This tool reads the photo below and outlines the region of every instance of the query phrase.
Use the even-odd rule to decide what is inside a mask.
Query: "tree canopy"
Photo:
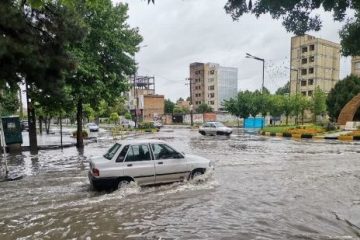
[[[349,75],[341,81],[337,82],[334,88],[330,92],[327,97],[326,102],[327,107],[329,115],[332,121],[336,122],[339,115],[343,107],[355,96],[360,93],[360,78],[353,75]],[[355,115],[355,120],[360,120],[360,108]]]
[[[356,55],[360,55],[360,1],[354,0],[269,0],[228,0],[224,8],[225,8],[226,13],[230,14],[233,20],[238,20],[245,14],[252,14],[258,17],[265,14],[269,14],[274,20],[282,19],[282,24],[288,32],[292,32],[297,35],[302,35],[310,31],[320,31],[322,24],[320,13],[314,13],[315,10],[322,9],[327,12],[332,12],[334,21],[347,21],[340,33],[343,56]],[[346,15],[348,10],[354,10],[356,15],[348,17]]]

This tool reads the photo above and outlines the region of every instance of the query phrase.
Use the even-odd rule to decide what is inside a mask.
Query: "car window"
[[[151,160],[150,150],[149,149],[148,145],[142,144],[144,145],[134,145],[130,147],[130,150],[129,150],[125,160],[126,162],[135,161],[147,161]]]
[[[215,128],[216,127],[214,123],[210,123],[210,127]]]
[[[116,162],[123,162],[128,151],[129,147],[129,145],[125,145],[127,146],[124,146],[119,155],[117,159],[116,158]]]
[[[108,150],[108,152],[102,156],[105,156],[103,157],[109,160],[111,160],[121,146],[120,144],[116,143]]]
[[[154,157],[156,160],[163,159],[170,159],[179,158],[183,158],[183,156],[179,153],[167,145],[165,144],[151,144],[154,156]]]
[[[202,126],[205,127],[209,127],[209,125],[210,124],[206,123]]]
[[[221,123],[219,122],[214,124],[218,127],[224,127],[226,126]]]

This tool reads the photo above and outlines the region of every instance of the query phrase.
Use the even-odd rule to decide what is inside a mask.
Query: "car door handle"
[[[127,164],[128,167],[132,167],[134,165],[130,164]]]
[[[163,162],[158,162],[159,165],[163,164]]]

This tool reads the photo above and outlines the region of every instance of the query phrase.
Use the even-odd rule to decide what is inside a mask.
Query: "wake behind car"
[[[228,136],[231,135],[232,131],[232,129],[227,127],[221,123],[219,122],[205,122],[199,129],[199,133],[203,135],[224,135]]]
[[[157,140],[148,140],[129,140],[116,143],[102,156],[90,160],[90,168],[88,174],[91,186],[97,190],[119,188],[133,181],[141,186],[182,181],[186,179],[191,179],[203,174],[208,170],[213,169],[213,165],[211,161],[205,158],[198,156],[180,153],[172,147],[163,141]]]

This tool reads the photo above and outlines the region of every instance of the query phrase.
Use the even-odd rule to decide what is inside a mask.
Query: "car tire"
[[[117,189],[125,188],[130,184],[131,180],[127,178],[122,178],[118,179],[118,180],[116,185]]]
[[[201,135],[205,135],[207,134],[203,131],[199,131],[199,132]]]
[[[204,171],[200,169],[198,169],[194,170],[191,174],[190,179],[194,179],[204,174]]]

